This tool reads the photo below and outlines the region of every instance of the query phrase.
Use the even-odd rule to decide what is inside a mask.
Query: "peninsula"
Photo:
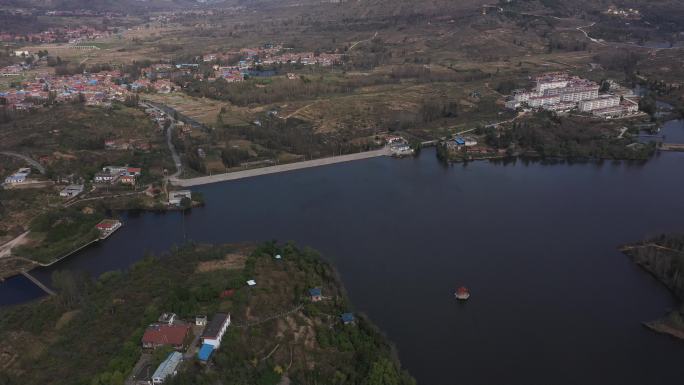
[[[60,293],[40,301],[7,309],[0,313],[0,338],[4,341],[0,358],[0,384],[118,384],[148,381],[172,364],[176,373],[165,376],[165,385],[215,382],[255,384],[383,384],[410,385],[416,383],[400,366],[392,347],[372,324],[350,304],[333,268],[314,251],[287,244],[279,245],[271,242],[259,245],[187,245],[159,257],[149,257],[135,264],[127,272],[111,271],[94,280],[67,271],[53,274],[53,283]],[[215,320],[222,320],[217,343],[208,337],[214,330]]]

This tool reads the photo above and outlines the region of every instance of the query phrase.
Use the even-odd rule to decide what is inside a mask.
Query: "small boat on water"
[[[461,300],[463,301],[467,300],[470,296],[470,292],[469,291],[466,287],[462,286],[455,291],[454,295],[457,300]]]

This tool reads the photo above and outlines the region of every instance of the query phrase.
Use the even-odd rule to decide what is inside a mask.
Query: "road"
[[[84,202],[97,200],[104,199],[110,199],[128,196],[138,195],[144,193],[144,191],[136,191],[132,192],[124,193],[112,195],[106,195],[88,198],[76,199],[64,205],[65,209],[73,205]]]
[[[188,187],[241,179],[302,169],[339,163],[385,156],[389,156],[391,153],[388,147],[377,150],[370,151],[351,154],[331,157],[312,160],[286,164],[253,169],[222,174],[187,179],[169,178],[170,182],[174,185],[184,187]]]
[[[169,177],[171,178],[178,178],[182,171],[182,164],[181,159],[172,141],[173,131],[174,130],[176,123],[174,119],[171,124],[166,131],[166,135],[167,145],[171,153],[174,164],[176,168],[176,172]]]
[[[35,160],[25,155],[19,153],[8,151],[1,151],[0,154],[4,155],[21,159],[25,161],[38,170],[41,174],[45,174],[46,170],[45,171],[45,167]]]
[[[11,251],[13,247],[18,246],[24,243],[30,231],[27,231],[6,243],[0,245],[0,258],[8,257],[11,255]]]
[[[181,159],[172,141],[173,134],[173,130],[175,127],[177,122],[174,118],[173,112],[171,114],[169,110],[165,110],[155,105],[149,103],[141,102],[140,105],[144,108],[150,108],[166,114],[171,123],[169,127],[166,131],[166,139],[168,148],[171,153],[174,164],[176,168],[175,173],[171,175],[169,179],[172,178],[178,178],[182,171],[182,164]]]
[[[375,32],[373,36],[371,38],[359,41],[358,41],[354,43],[349,47],[348,51],[350,51],[354,48],[359,44],[365,42],[370,41],[376,37],[377,37],[378,33],[379,32]]]

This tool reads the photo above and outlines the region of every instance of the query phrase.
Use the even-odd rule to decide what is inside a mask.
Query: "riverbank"
[[[627,245],[621,248],[622,252],[627,255],[636,263],[659,280],[663,284],[671,290],[680,301],[684,300],[684,234],[665,234],[655,238],[631,245]],[[672,310],[665,318],[644,323],[645,326],[657,332],[668,334],[677,338],[684,339],[684,302],[679,308]]]
[[[164,312],[176,312],[178,321],[194,322],[196,314],[230,313],[231,321],[220,348],[213,353],[208,367],[200,364],[192,353],[186,355],[175,380],[179,383],[196,383],[224,377],[236,382],[276,385],[282,381],[303,384],[328,383],[361,384],[380,375],[391,377],[395,385],[412,385],[416,382],[402,370],[390,344],[367,318],[354,311],[333,268],[311,249],[300,249],[291,244],[279,245],[270,242],[260,245],[186,245],[160,257],[148,257],[126,272],[103,273],[95,282],[69,273],[58,276],[62,290],[55,296],[42,301],[15,307],[0,313],[0,338],[4,341],[0,364],[10,383],[20,377],[23,384],[111,383],[103,379],[135,377],[145,379],[151,373],[132,373],[141,352],[140,339],[146,327]],[[322,297],[312,298],[309,292],[313,288],[321,289]],[[353,323],[342,322],[341,314],[353,314]],[[26,354],[26,340],[32,341],[32,354]],[[251,286],[246,283],[248,279],[257,282]],[[196,347],[186,346],[189,353]],[[77,353],[64,355],[65,350]]]
[[[183,187],[188,187],[241,179],[264,175],[279,173],[341,163],[387,156],[391,155],[391,152],[387,146],[381,149],[357,153],[317,159],[299,162],[259,168],[241,171],[187,179],[182,179],[175,177],[168,178],[173,185]]]
[[[159,193],[152,196],[143,191],[77,199],[64,203],[62,207],[45,212],[31,220],[26,231],[0,246],[0,281],[12,277],[22,272],[27,272],[39,267],[49,267],[99,241],[103,241],[102,232],[94,227],[100,220],[126,212],[136,211],[157,213],[183,211],[204,206],[205,202],[201,193],[197,192],[191,193],[192,198],[186,205],[178,204],[168,204],[166,200],[162,200]]]

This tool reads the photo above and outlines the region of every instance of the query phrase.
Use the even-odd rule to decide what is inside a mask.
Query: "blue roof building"
[[[209,344],[203,344],[197,354],[199,360],[203,362],[207,362],[211,356],[213,352],[214,348],[214,346]]]
[[[354,315],[351,313],[343,313],[341,316],[342,322],[345,324],[349,324],[354,322]]]
[[[314,287],[313,289],[309,289],[309,295],[313,297],[320,297],[322,293],[321,288],[319,287]]]
[[[320,288],[313,288],[309,290],[309,294],[313,302],[320,301],[322,298],[322,289]]]
[[[466,145],[465,144],[465,140],[462,138],[458,137],[455,139],[455,143],[460,146]]]

